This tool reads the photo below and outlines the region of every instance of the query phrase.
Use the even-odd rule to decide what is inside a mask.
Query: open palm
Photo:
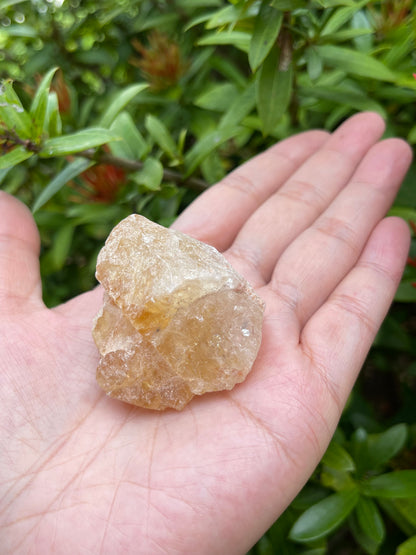
[[[384,124],[376,114],[365,113],[351,118],[332,135],[314,130],[283,141],[241,167],[197,199],[178,219],[174,227],[217,247],[256,288],[266,302],[262,347],[253,369],[246,381],[233,390],[195,398],[182,412],[168,411],[161,413],[143,410],[106,397],[94,383],[98,354],[91,337],[92,319],[102,300],[99,288],[50,311],[42,305],[38,261],[39,240],[34,222],[26,208],[10,196],[0,193],[0,428],[0,544],[4,554],[54,553],[153,554],[244,554],[282,512],[305,483],[324,452],[358,372],[391,301],[405,262],[409,241],[406,223],[394,218],[384,219],[410,161],[410,150],[404,142],[393,138],[378,143]]]

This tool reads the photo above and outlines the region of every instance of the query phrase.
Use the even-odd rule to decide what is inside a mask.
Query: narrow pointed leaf
[[[292,10],[300,8],[306,7],[307,3],[308,3],[307,0],[271,0],[269,4],[273,6],[276,8],[284,11],[287,10]]]
[[[121,112],[116,118],[110,128],[110,130],[120,137],[121,141],[115,141],[110,144],[110,149],[115,156],[125,157],[134,160],[140,160],[149,152],[149,146],[136,126],[132,118],[128,112]]]
[[[199,107],[209,110],[223,112],[228,109],[235,98],[238,94],[238,88],[232,83],[220,83],[208,88],[208,90],[204,90],[195,100],[194,103]]]
[[[354,14],[364,5],[368,3],[368,0],[361,0],[361,2],[357,2],[354,6],[350,6],[342,7],[338,8],[328,20],[324,26],[321,32],[321,36],[329,35],[339,30],[345,23],[350,22]]]
[[[151,136],[154,140],[171,159],[175,159],[178,154],[176,145],[167,128],[161,120],[151,115],[147,115],[145,122],[145,126]]]
[[[243,93],[238,96],[232,103],[227,112],[224,113],[219,123],[219,129],[239,125],[244,118],[252,111],[256,102],[255,89],[254,82],[246,87]]]
[[[283,13],[270,5],[269,0],[263,0],[258,14],[256,18],[253,32],[248,53],[248,57],[251,69],[255,71],[268,55],[278,36],[283,19]]]
[[[383,542],[385,535],[385,529],[382,517],[376,505],[372,499],[363,497],[360,497],[355,509],[358,522],[364,533],[365,533],[378,545]]]
[[[258,113],[263,125],[263,131],[265,135],[270,134],[274,130],[280,119],[286,111],[290,101],[292,90],[292,63],[283,69],[279,69],[280,53],[280,48],[274,47],[269,54],[257,75],[256,86],[256,94]]]
[[[317,52],[314,46],[310,46],[312,47],[307,48],[305,52],[305,56],[307,64],[307,71],[310,79],[315,80],[321,75],[323,67],[323,63],[322,59]]]
[[[363,485],[362,490],[364,494],[372,497],[391,498],[407,498],[416,497],[416,470],[404,470],[387,473],[370,479]]]
[[[0,156],[0,169],[10,168],[18,164],[31,157],[34,153],[28,150],[24,146],[20,145],[9,152],[5,154]]]
[[[349,472],[355,470],[355,465],[353,459],[343,447],[337,443],[331,442],[329,446],[322,459],[322,462],[324,465],[339,471]]]
[[[30,115],[32,119],[34,128],[33,131],[36,136],[41,134],[44,127],[45,119],[47,114],[49,91],[52,80],[58,68],[56,67],[48,72],[43,78],[37,90],[32,102],[30,110]]]
[[[255,4],[250,6],[250,3],[246,3],[245,7],[241,2],[239,6],[226,6],[226,7],[215,11],[209,19],[206,25],[207,30],[228,25],[232,26],[245,19],[250,18],[256,15],[258,11],[258,8]]]
[[[49,137],[50,138],[62,135],[62,123],[59,110],[59,104],[58,97],[56,92],[50,92],[48,96],[47,110],[46,113],[45,124],[47,128],[47,132]]]
[[[386,113],[384,107],[374,99],[369,97],[363,93],[345,89],[340,86],[317,86],[311,86],[299,87],[299,92],[307,98],[314,98],[328,100],[341,105],[349,106],[357,110],[366,111],[374,111],[385,117]]]
[[[230,44],[243,51],[248,53],[251,37],[252,36],[248,33],[240,31],[223,31],[225,32],[220,32],[208,34],[197,42],[198,45],[223,45]]]
[[[0,120],[7,129],[16,133],[19,139],[32,139],[32,127],[31,120],[28,113],[24,109],[18,96],[15,92],[11,80],[7,80],[0,84]]]
[[[385,464],[403,449],[408,435],[407,426],[404,424],[398,424],[379,434],[370,434],[367,439],[368,443],[368,456],[369,460],[368,465],[368,469],[373,469],[381,466]]]
[[[356,510],[349,515],[348,521],[348,526],[357,544],[361,546],[365,553],[369,555],[376,555],[379,549],[379,545],[368,535],[366,531],[362,529],[357,517]]]
[[[119,92],[115,97],[99,121],[99,126],[107,128],[112,124],[115,118],[135,96],[148,87],[147,83],[141,83],[139,84],[131,85]]]
[[[95,163],[85,159],[78,159],[73,162],[69,163],[61,172],[56,175],[52,181],[48,184],[35,201],[32,211],[34,213],[40,208],[49,200],[64,186],[71,180],[73,179],[90,167]]]
[[[2,0],[4,1],[0,1],[0,9],[3,10],[11,6],[26,2],[30,0]]]
[[[297,520],[291,530],[289,535],[290,539],[299,542],[308,542],[317,540],[326,536],[339,526],[348,516],[354,508],[358,501],[359,497],[358,490],[354,489],[333,494],[314,505],[305,511]]]
[[[43,144],[39,155],[46,158],[51,157],[68,155],[99,146],[118,139],[120,138],[110,130],[99,128],[89,128],[76,133],[59,137],[46,140]]]
[[[135,182],[140,185],[144,185],[148,189],[154,191],[160,189],[160,185],[162,181],[163,175],[163,167],[161,163],[158,159],[152,157],[148,157],[145,161],[142,169],[138,171],[131,175],[131,179]]]
[[[55,271],[60,270],[63,266],[68,256],[72,242],[73,237],[74,233],[74,226],[72,221],[70,224],[64,225],[57,230],[54,236],[53,241],[52,247],[49,253],[53,267]]]
[[[368,79],[374,79],[382,81],[389,81],[394,82],[397,76],[386,66],[383,63],[369,55],[347,48],[328,44],[315,47],[318,53],[321,57],[328,65],[352,74],[364,77]]]
[[[224,143],[236,135],[238,131],[236,127],[232,126],[233,127],[222,128],[209,133],[200,139],[185,155],[185,164],[186,172],[184,177],[188,177],[198,166],[209,153],[218,148]]]

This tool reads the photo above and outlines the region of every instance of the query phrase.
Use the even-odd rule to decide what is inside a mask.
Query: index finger
[[[172,227],[209,244],[221,251],[229,248],[242,226],[254,211],[268,198],[281,187],[303,162],[322,146],[328,137],[328,133],[320,130],[314,130],[305,132],[281,141],[264,152],[253,158],[232,172],[220,182],[209,189],[199,197],[181,214]]]

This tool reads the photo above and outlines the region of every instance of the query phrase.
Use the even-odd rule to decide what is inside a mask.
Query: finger
[[[386,213],[394,198],[411,160],[411,149],[405,142],[397,139],[389,139],[374,146],[363,160],[347,187],[342,191],[328,208],[283,254],[278,262],[270,284],[272,289],[286,306],[290,304],[300,329],[332,292],[337,285],[355,264],[372,230]]]
[[[41,285],[39,269],[39,258],[40,240],[36,225],[30,212],[25,205],[6,193],[0,191],[0,302],[3,310],[16,307],[28,301],[41,302]]]
[[[241,230],[227,254],[231,262],[240,271],[256,286],[261,286],[269,281],[276,262],[286,247],[323,212],[338,193],[347,183],[362,158],[368,150],[381,136],[384,130],[384,122],[379,115],[372,113],[363,113],[352,117],[339,127],[327,141],[294,173],[290,177],[285,184],[260,207],[248,220]]]
[[[213,246],[222,251],[230,246],[241,227],[254,211],[287,180],[292,173],[314,152],[324,143],[328,136],[327,132],[319,131],[309,131],[287,139],[270,148],[266,151],[250,160],[231,173],[219,183],[206,191],[184,211],[174,223],[173,227]]]
[[[406,223],[398,218],[388,218],[378,223],[356,265],[341,282],[326,302],[307,323],[301,335],[301,344],[305,352],[323,375],[338,393],[341,403],[345,402],[370,347],[392,301],[403,271],[409,247],[409,231]]]

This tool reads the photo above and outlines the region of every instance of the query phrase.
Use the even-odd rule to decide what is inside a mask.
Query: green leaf
[[[355,487],[355,481],[351,475],[351,473],[346,471],[337,470],[331,467],[323,466],[320,476],[320,481],[322,485],[326,487],[335,491],[343,491],[348,490]]]
[[[415,144],[416,142],[416,125],[410,129],[410,130],[408,134],[407,139],[410,143]]]
[[[256,102],[255,91],[255,87],[254,83],[247,86],[243,93],[236,98],[231,105],[228,110],[222,117],[219,123],[219,129],[239,125],[242,121],[253,109]]]
[[[9,7],[15,5],[25,2],[30,1],[28,0],[2,0],[4,1],[0,1],[0,10],[4,10]]]
[[[396,553],[396,555],[414,555],[416,552],[416,535],[408,539],[403,543],[398,546]]]
[[[214,45],[232,45],[248,54],[251,37],[252,36],[248,33],[240,31],[226,31],[222,32],[210,33],[198,41],[197,45],[203,46]]]
[[[12,168],[12,166],[8,166],[10,167],[0,169],[0,186],[2,185],[5,179]],[[0,159],[1,161],[1,156]]]
[[[322,59],[317,52],[314,46],[311,46],[305,50],[305,57],[307,64],[307,71],[310,79],[315,80],[321,75],[323,67],[323,63]]]
[[[369,435],[367,439],[368,457],[368,464],[367,468],[370,470],[381,467],[402,450],[407,439],[408,433],[407,426],[404,424],[398,424],[381,433]]]
[[[339,6],[353,6],[356,1],[357,0],[313,0],[313,3],[324,8],[329,8]]]
[[[353,460],[346,450],[338,443],[334,442],[331,442],[321,461],[324,465],[339,471],[349,472],[355,470],[355,465]]]
[[[94,204],[88,203],[86,204],[80,204],[71,206],[67,210],[67,216],[73,219],[72,222],[73,226],[93,223],[97,222],[101,224],[104,222],[110,222],[121,219],[123,213],[120,205],[114,204],[116,205]]]
[[[62,135],[62,123],[59,110],[59,104],[58,97],[55,91],[48,94],[48,100],[45,121],[47,133],[50,138]]]
[[[256,18],[248,54],[249,63],[253,72],[255,71],[268,55],[279,34],[283,18],[282,12],[269,5],[269,0],[263,0],[258,14]]]
[[[212,131],[197,141],[193,147],[186,153],[184,162],[185,164],[186,172],[184,177],[188,177],[199,165],[206,156],[214,150],[218,148],[228,140],[232,138],[238,133],[238,128],[234,127],[226,127]]]
[[[49,94],[50,86],[53,78],[58,68],[55,67],[49,71],[43,78],[37,89],[36,93],[33,99],[30,110],[30,115],[32,119],[34,136],[40,138],[44,127],[47,114]]]
[[[238,94],[238,89],[233,83],[221,83],[220,84],[216,84],[204,91],[196,98],[194,103],[199,107],[209,110],[223,112],[229,108],[231,104]]]
[[[307,3],[307,0],[271,0],[270,5],[277,9],[284,11],[291,11],[300,8],[306,7]]]
[[[392,498],[408,498],[416,496],[416,470],[402,470],[381,475],[370,479],[363,484],[362,489],[364,494],[371,497]]]
[[[416,302],[416,288],[414,285],[416,281],[415,279],[405,279],[400,283],[396,292],[395,299],[400,302],[405,302],[409,303]]]
[[[19,145],[9,152],[0,156],[0,169],[10,168],[16,165],[33,156],[34,152],[28,151],[23,145]]]
[[[394,82],[396,79],[396,75],[380,61],[367,54],[343,47],[331,45],[319,45],[315,47],[318,53],[325,62],[331,66],[349,73],[371,79]]]
[[[226,6],[224,9],[216,10],[210,18],[206,25],[206,29],[212,29],[218,27],[222,27],[229,24],[233,25],[240,21],[251,17],[257,14],[257,8],[256,4],[251,6],[242,6],[238,7],[232,6]]]
[[[415,501],[412,499],[407,500],[405,499],[396,499],[378,498],[377,502],[388,516],[398,527],[401,530],[408,536],[416,534],[416,526],[411,523],[402,512],[399,503],[405,501]],[[412,512],[415,514],[415,511]]]
[[[358,501],[359,496],[358,490],[354,489],[333,494],[309,508],[298,518],[291,530],[289,536],[293,540],[299,542],[308,542],[317,540],[328,535],[340,525],[348,516],[354,508]]]
[[[374,471],[381,468],[404,447],[407,437],[407,428],[405,424],[398,424],[379,434],[367,434],[363,429],[357,429],[353,436],[353,454],[356,462],[357,470],[360,475],[364,474],[369,471]],[[387,318],[380,333],[384,333],[384,326],[388,325],[391,319]],[[391,326],[389,326],[389,338],[394,337]],[[381,341],[382,346],[386,346],[386,341]]]
[[[363,531],[377,544],[381,544],[383,542],[385,535],[385,527],[380,512],[372,499],[360,497],[355,509],[358,522]]]
[[[20,24],[11,25],[2,30],[6,31],[7,35],[10,37],[15,37],[30,38],[32,39],[38,37],[38,31],[32,26]]]
[[[147,88],[148,88],[148,84],[144,83],[138,83],[140,84],[131,85],[122,90],[117,93],[115,97],[112,101],[99,121],[99,126],[101,127],[108,128],[113,122],[115,118],[125,107],[130,101],[142,91]]]
[[[110,145],[111,152],[116,156],[124,157],[133,160],[141,160],[149,151],[149,146],[138,129],[129,113],[124,111],[117,116],[110,128],[109,129],[121,138],[121,140],[113,142]]]
[[[308,87],[309,86],[299,87],[299,91],[305,98],[314,98],[328,100],[340,105],[349,106],[357,110],[364,111],[374,111],[378,113],[383,117],[386,117],[386,112],[382,105],[373,99],[358,91],[349,90],[341,86],[323,86],[316,85]]]
[[[154,191],[159,190],[163,177],[163,167],[160,161],[153,157],[148,157],[145,161],[142,169],[136,172],[130,176],[133,181],[138,184],[145,186],[149,190]]]
[[[367,4],[369,0],[362,0],[361,2],[357,2],[354,6],[341,7],[336,10],[331,16],[326,23],[320,33],[321,37],[335,33],[341,27],[346,23],[351,21],[351,19],[356,12],[361,9],[361,7]]]
[[[263,133],[266,135],[272,133],[284,113],[287,109],[291,98],[292,90],[292,65],[291,61],[286,67],[280,67],[283,65],[280,59],[281,53],[280,49],[276,45],[271,51],[266,59],[257,75],[256,84],[256,94],[258,113],[263,125]]]
[[[69,155],[102,145],[115,140],[119,140],[119,137],[109,130],[102,128],[90,128],[77,132],[76,133],[46,140],[42,145],[42,149],[39,153],[40,156],[45,158]]]
[[[352,30],[360,30],[363,34],[358,35],[353,41],[357,49],[363,51],[368,51],[372,48],[373,44],[374,36],[374,31],[373,24],[363,9],[354,14],[350,23],[351,23]],[[392,64],[387,64],[391,67],[395,66]],[[387,60],[384,61],[387,63]]]
[[[68,256],[72,242],[73,237],[74,233],[74,228],[73,223],[68,225],[64,225],[58,229],[54,236],[53,241],[52,247],[49,253],[53,269],[56,271],[61,270]]]
[[[149,13],[148,13],[136,28],[137,32],[142,32],[148,29],[152,29],[157,28],[159,29],[163,26],[172,24],[176,22],[181,15],[177,13],[158,13],[153,16]],[[121,6],[119,9],[119,13],[121,14],[125,13],[125,7]],[[106,18],[103,18],[102,26],[103,24],[104,26]]]
[[[356,512],[353,512],[348,519],[348,526],[356,542],[361,546],[365,553],[372,555],[377,555],[379,548],[379,544],[376,543],[359,524]]]
[[[64,169],[53,178],[37,198],[33,206],[32,211],[34,213],[56,194],[66,183],[77,176],[90,167],[95,163],[85,159],[78,159],[73,162],[69,163]]]
[[[154,116],[148,115],[145,121],[145,126],[151,136],[154,140],[162,149],[172,160],[176,159],[178,155],[177,147],[167,128],[163,122]]]
[[[31,120],[28,113],[25,111],[19,98],[13,89],[12,80],[7,80],[0,84],[0,120],[6,128],[16,134],[21,139],[32,139],[32,127]]]
[[[298,512],[303,511],[309,508],[313,505],[322,500],[328,498],[328,490],[321,485],[315,484],[310,481],[303,487],[301,491],[292,502],[291,506],[294,510]]]
[[[327,42],[333,42],[337,43],[349,41],[352,39],[356,40],[360,38],[370,38],[373,34],[373,30],[364,29],[360,29],[345,29],[337,32],[332,35],[327,35],[325,38]]]
[[[213,151],[201,162],[200,166],[201,172],[206,182],[210,184],[213,184],[220,181],[225,175],[225,170],[218,152]]]

